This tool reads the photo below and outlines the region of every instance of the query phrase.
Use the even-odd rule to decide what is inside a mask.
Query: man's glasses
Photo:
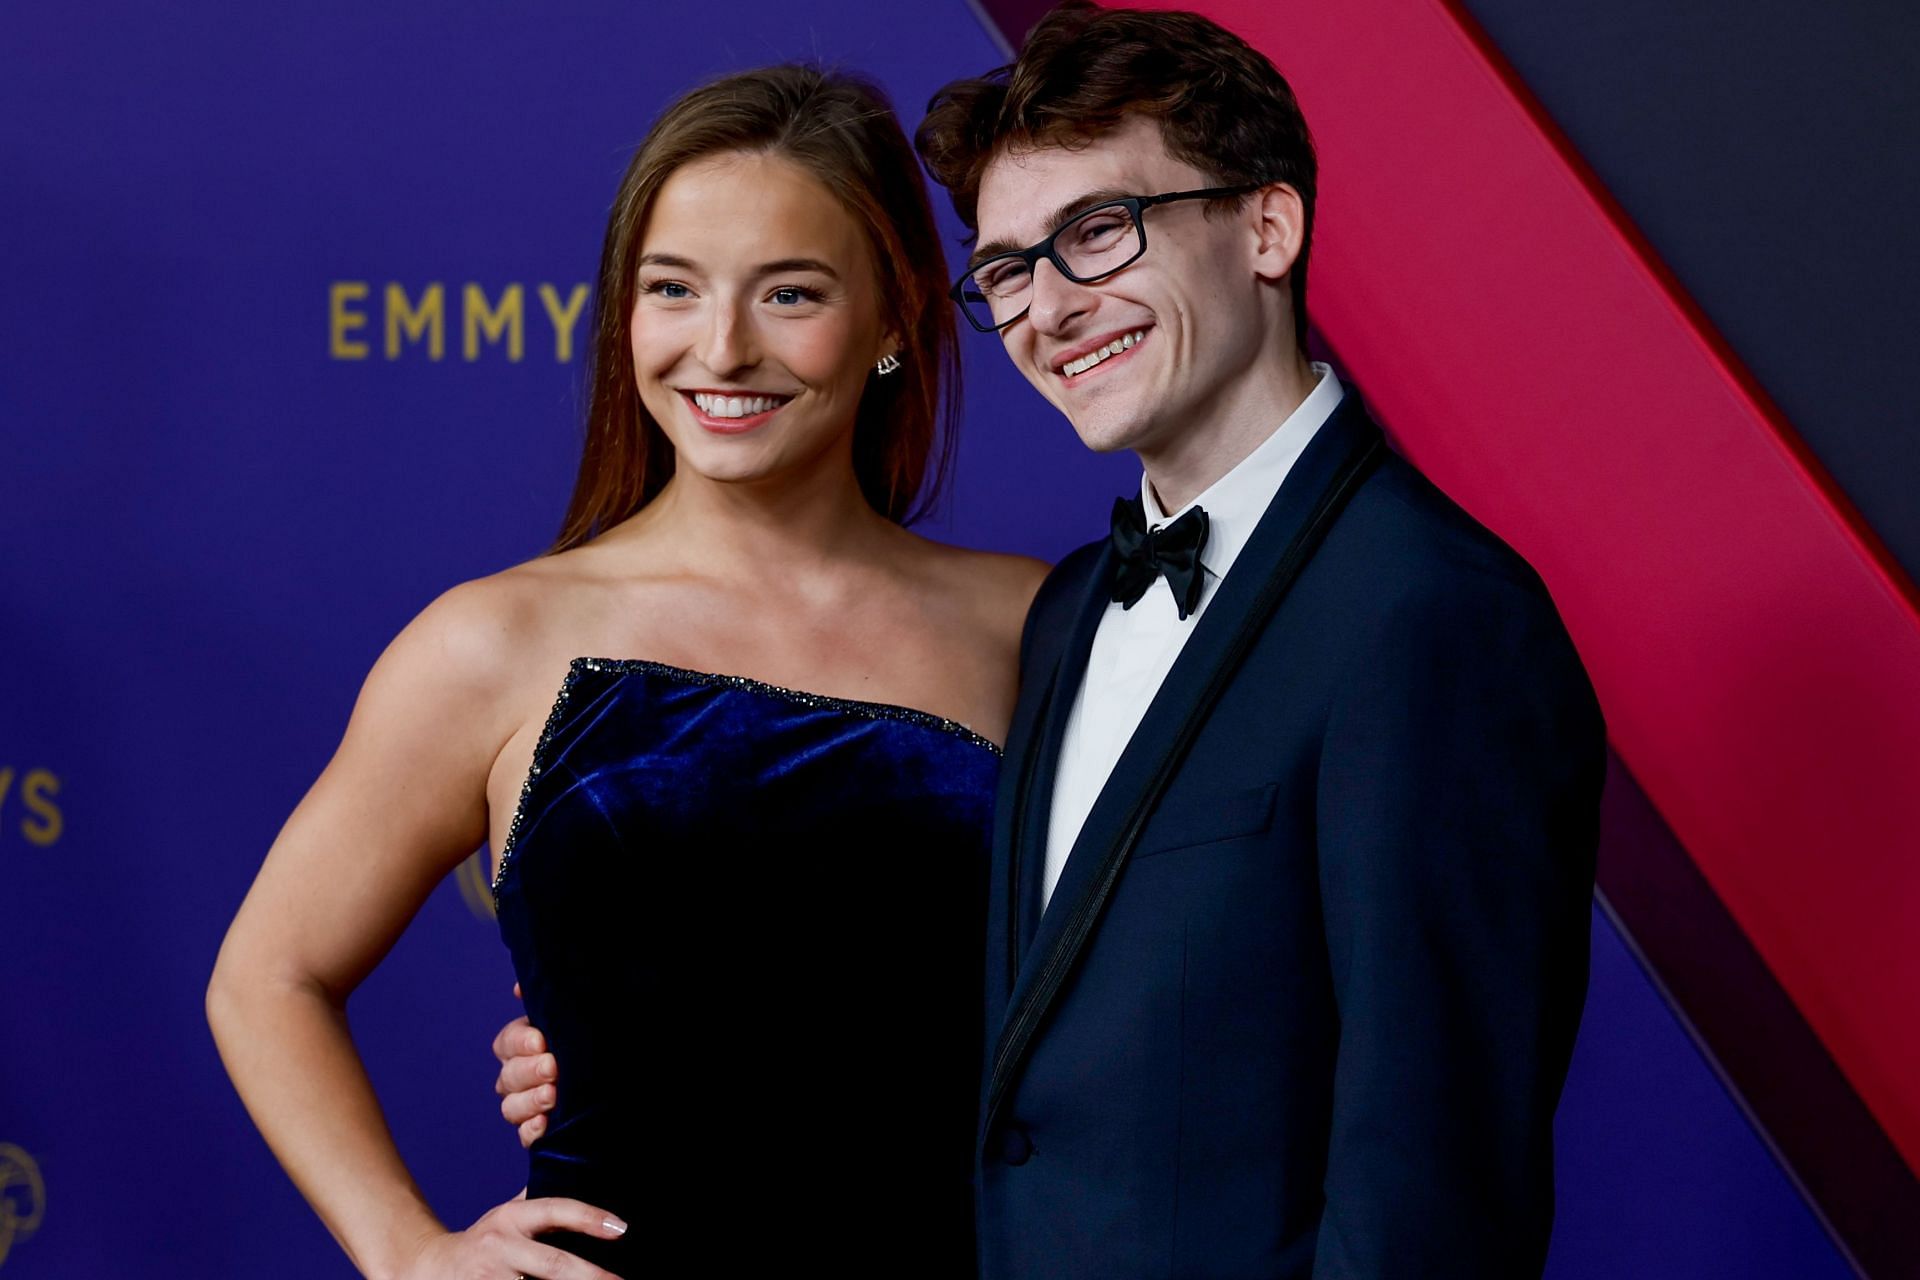
[[[1030,308],[1034,267],[1042,258],[1052,263],[1066,278],[1085,285],[1110,276],[1143,256],[1147,245],[1142,213],[1151,206],[1192,199],[1217,199],[1243,195],[1259,189],[1263,183],[1119,198],[1096,206],[1074,217],[1046,238],[1028,248],[993,256],[971,267],[952,287],[949,292],[973,327],[982,332],[996,332],[1024,316]]]

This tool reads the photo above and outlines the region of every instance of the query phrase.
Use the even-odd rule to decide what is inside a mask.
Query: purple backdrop
[[[15,8],[0,46],[0,429],[0,951],[13,975],[0,1025],[0,1269],[5,1276],[344,1276],[348,1266],[256,1136],[218,1067],[200,998],[221,935],[275,830],[331,752],[364,672],[390,636],[440,589],[538,552],[555,528],[576,461],[582,321],[562,362],[541,285],[558,305],[591,276],[606,207],[624,160],[660,105],[701,77],[758,63],[805,57],[868,70],[909,115],[945,80],[999,62],[998,48],[964,1],[652,6],[585,4],[509,14],[407,0],[380,14],[224,3],[164,17],[128,4]],[[1594,991],[1562,1117],[1555,1277],[1843,1275],[1847,1269],[1604,918],[1597,916]],[[443,1216],[462,1224],[522,1185],[523,1157],[493,1107],[490,1032],[514,1012],[506,953],[456,876],[353,1002],[352,1020],[403,1151]],[[967,415],[951,503],[926,529],[937,537],[1053,557],[1102,530],[1110,498],[1136,483],[1130,460],[1091,458],[984,339],[968,342]],[[401,330],[388,356],[389,286],[417,307],[437,283],[445,306],[441,358]],[[468,286],[495,308],[517,286],[524,315],[519,359],[477,325],[468,356]],[[13,1181],[30,1164],[45,1190]]]

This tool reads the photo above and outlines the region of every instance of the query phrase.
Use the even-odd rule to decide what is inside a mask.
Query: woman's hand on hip
[[[625,1233],[627,1225],[612,1214],[575,1200],[555,1196],[534,1199],[516,1198],[489,1211],[465,1231],[428,1236],[395,1280],[539,1280],[621,1280],[615,1275],[534,1238],[550,1231],[567,1231],[604,1239],[617,1239]]]

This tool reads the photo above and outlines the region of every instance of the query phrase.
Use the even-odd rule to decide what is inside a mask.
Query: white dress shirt
[[[1210,533],[1202,553],[1203,583],[1197,609],[1183,622],[1164,578],[1156,580],[1131,610],[1110,602],[1097,627],[1085,675],[1069,714],[1057,767],[1049,820],[1042,899],[1048,903],[1085,820],[1183,646],[1299,456],[1342,398],[1342,386],[1327,364],[1314,363],[1318,381],[1312,393],[1255,450],[1179,512],[1165,514],[1144,474],[1140,485],[1147,527],[1158,528],[1197,504],[1207,512]]]

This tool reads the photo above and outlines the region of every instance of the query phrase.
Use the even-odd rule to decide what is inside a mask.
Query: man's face
[[[1255,266],[1259,236],[1253,215],[1205,216],[1202,201],[1180,201],[1145,210],[1146,253],[1120,272],[1091,284],[1072,283],[1047,260],[1035,263],[1028,314],[1000,332],[1004,347],[1025,378],[1066,415],[1084,443],[1095,451],[1163,449],[1172,435],[1218,415],[1253,362],[1272,347],[1270,306]],[[982,249],[1033,245],[1085,207],[1122,195],[1151,195],[1218,185],[1211,176],[1169,155],[1155,122],[1131,116],[1115,129],[1080,149],[1055,146],[1001,153],[986,166],[979,191],[978,228]],[[1133,345],[1079,372],[1066,372],[1066,364],[1131,337]]]

